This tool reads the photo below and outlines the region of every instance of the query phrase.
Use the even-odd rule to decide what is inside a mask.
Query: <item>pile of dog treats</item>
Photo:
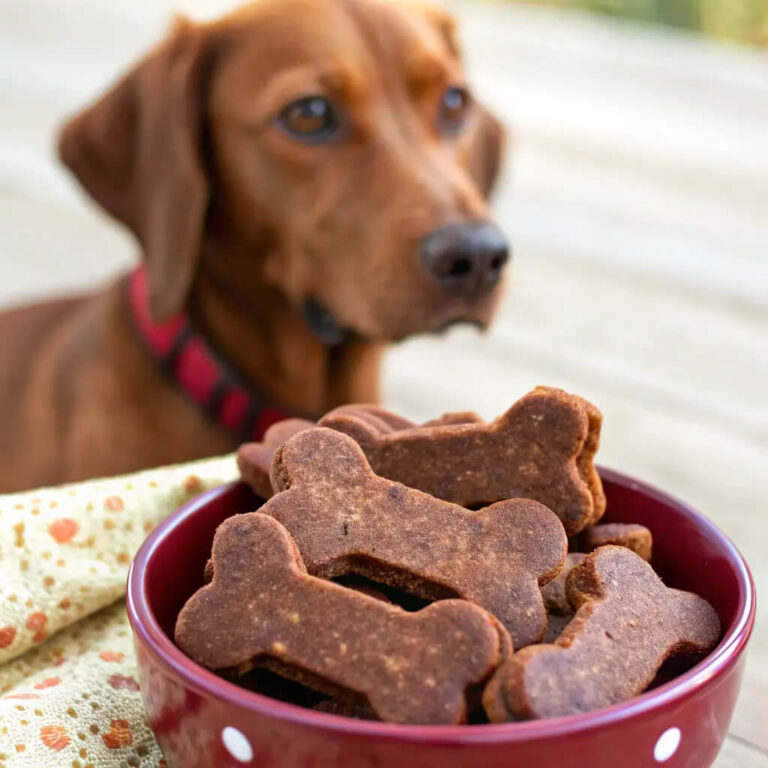
[[[718,615],[707,602],[693,593],[667,588],[651,567],[651,531],[637,524],[599,524],[606,502],[593,461],[599,442],[601,413],[587,401],[557,389],[540,387],[526,395],[493,422],[485,423],[473,413],[456,413],[419,426],[375,406],[355,405],[335,409],[316,423],[294,419],[274,425],[262,442],[243,445],[238,456],[242,477],[267,502],[257,511],[229,518],[217,529],[204,585],[187,601],[178,618],[175,635],[178,646],[195,661],[261,693],[330,712],[397,723],[444,724],[511,721],[571,714],[607,706],[643,692],[669,658],[699,659],[716,645],[721,631]]]

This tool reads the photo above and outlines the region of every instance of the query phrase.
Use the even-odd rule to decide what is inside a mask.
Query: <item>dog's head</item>
[[[379,0],[264,0],[208,25],[179,21],[168,37],[99,101],[65,125],[60,138],[60,155],[97,202],[136,233],[147,259],[152,313],[160,321],[185,308],[199,271],[208,269],[235,294],[245,296],[258,283],[270,283],[317,327],[349,330],[368,339],[388,340],[466,320],[484,327],[491,318],[507,253],[506,239],[488,219],[487,197],[497,175],[503,147],[503,128],[470,93],[461,65],[451,19],[440,10]]]

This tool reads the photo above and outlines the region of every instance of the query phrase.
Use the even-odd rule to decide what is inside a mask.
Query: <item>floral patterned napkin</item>
[[[233,455],[112,478],[0,497],[0,768],[159,768],[165,764],[149,727],[142,704],[130,630],[122,600],[129,563],[149,531],[176,508],[199,493],[238,477]]]

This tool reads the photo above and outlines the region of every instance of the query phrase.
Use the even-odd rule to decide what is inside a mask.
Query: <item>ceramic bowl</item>
[[[404,726],[351,719],[299,707],[240,688],[193,663],[172,643],[173,627],[181,606],[201,584],[215,529],[226,517],[258,508],[260,503],[243,484],[231,484],[204,494],[176,511],[149,536],[135,558],[128,580],[127,605],[134,634],[142,692],[149,719],[170,768],[500,768],[637,768],[662,764],[671,768],[705,768],[713,763],[727,732],[742,678],[747,643],[754,623],[755,597],[750,572],[736,548],[710,521],[689,506],[642,482],[608,470],[601,470],[609,503],[604,522],[636,522],[651,528],[654,538],[654,566],[669,586],[692,590],[709,600],[720,615],[724,630],[722,641],[706,658],[685,673],[633,699],[605,709],[568,717],[511,724],[460,726]]]

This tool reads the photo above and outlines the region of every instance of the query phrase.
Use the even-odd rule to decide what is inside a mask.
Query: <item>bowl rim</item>
[[[756,601],[753,577],[742,555],[728,537],[711,521],[688,504],[650,484],[601,466],[597,468],[603,479],[643,494],[658,502],[672,506],[718,542],[734,566],[740,593],[734,619],[717,647],[690,670],[654,689],[609,707],[589,712],[552,718],[511,723],[468,725],[405,725],[355,719],[308,709],[249,691],[223,679],[189,659],[162,629],[151,608],[146,590],[146,575],[149,562],[163,539],[214,498],[232,490],[240,481],[234,481],[205,492],[181,506],[158,525],[142,544],[130,567],[127,583],[126,605],[135,640],[147,646],[161,662],[167,673],[181,679],[185,687],[206,698],[215,698],[239,709],[304,727],[342,733],[346,735],[412,742],[427,741],[437,746],[503,742],[510,744],[572,734],[607,726],[679,703],[694,695],[736,663],[751,635],[755,619]]]

